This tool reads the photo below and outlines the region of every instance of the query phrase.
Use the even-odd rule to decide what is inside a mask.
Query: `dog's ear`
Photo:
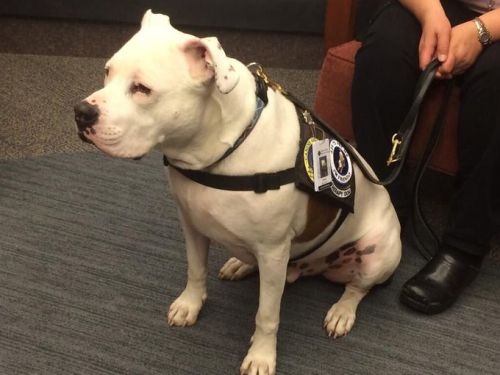
[[[154,26],[164,26],[171,27],[170,20],[168,16],[161,14],[154,14],[150,9],[145,12],[145,13],[142,19],[141,24],[141,28],[149,27]]]
[[[191,74],[193,78],[198,79],[205,83],[209,83],[214,78],[217,87],[221,93],[226,94],[233,90],[239,81],[239,76],[231,61],[226,55],[219,42],[216,37],[210,37],[201,39],[194,39],[187,42],[184,47],[184,51],[188,60]]]

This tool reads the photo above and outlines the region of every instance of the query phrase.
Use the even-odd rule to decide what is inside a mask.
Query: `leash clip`
[[[258,77],[264,81],[264,83],[274,91],[278,91],[284,95],[287,95],[287,91],[285,90],[283,86],[269,78],[269,77],[260,64],[254,62],[247,65],[247,68],[251,68],[255,67],[255,71],[254,74]]]
[[[402,139],[399,139],[400,137],[398,133],[395,133],[392,137],[392,149],[388,159],[386,163],[388,167],[389,166],[394,163],[400,160],[400,156],[397,157],[395,156],[397,152],[399,147],[402,143]]]

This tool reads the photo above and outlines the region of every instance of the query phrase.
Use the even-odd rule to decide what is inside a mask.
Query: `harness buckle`
[[[258,173],[254,175],[255,183],[254,192],[259,194],[267,192],[269,190],[276,190],[280,189],[281,184],[280,183],[279,178],[273,178],[273,176],[267,173]]]

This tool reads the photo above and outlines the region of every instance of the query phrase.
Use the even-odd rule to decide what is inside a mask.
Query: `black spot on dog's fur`
[[[351,242],[343,245],[339,248],[340,251],[345,250],[350,248],[355,247],[356,241],[353,241],[355,242]]]
[[[376,247],[375,245],[369,245],[371,246],[367,246],[365,249],[357,251],[356,254],[361,255],[366,255],[370,254],[374,252]]]
[[[332,269],[338,269],[342,268],[342,264],[333,264],[335,265],[331,265],[327,268]]]
[[[326,257],[326,259],[325,257],[326,263],[331,264],[335,262],[340,256],[340,252],[338,251],[336,251],[334,252]]]
[[[349,249],[344,252],[344,255],[351,255],[356,252],[356,248],[353,247]]]

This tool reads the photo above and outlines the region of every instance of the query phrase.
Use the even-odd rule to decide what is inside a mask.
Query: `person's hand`
[[[419,47],[419,65],[422,70],[436,57],[443,63],[448,57],[451,34],[451,25],[442,8],[440,7],[428,12],[425,16],[421,18],[422,32]]]
[[[436,77],[441,78],[450,78],[454,75],[462,74],[466,70],[474,63],[481,52],[483,48],[478,39],[477,29],[472,21],[467,21],[452,28],[448,57],[437,70]]]

